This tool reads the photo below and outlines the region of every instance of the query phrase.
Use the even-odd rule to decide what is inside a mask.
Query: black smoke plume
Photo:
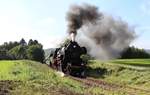
[[[135,36],[134,32],[134,28],[130,26],[125,22],[120,19],[114,19],[113,17],[101,12],[99,12],[97,7],[91,5],[86,4],[82,5],[74,5],[70,7],[70,9],[67,14],[68,27],[68,31],[69,35],[71,33],[79,34],[76,37],[79,44],[84,46],[88,49],[88,53],[92,55],[92,56],[96,58],[105,60],[114,58],[119,57],[121,51],[127,47],[128,47],[130,43],[134,40]]]
[[[69,11],[67,14],[68,28],[68,32],[71,33],[75,33],[75,34],[77,33],[77,29],[80,29],[82,26],[83,25],[89,22],[95,22],[95,20],[98,20],[101,16],[102,15],[98,12],[98,8],[94,6],[90,6],[86,4],[84,6],[80,6],[76,5],[71,6],[70,10]]]

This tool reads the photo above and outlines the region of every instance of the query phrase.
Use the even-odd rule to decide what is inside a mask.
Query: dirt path
[[[150,95],[150,91],[149,91],[142,89],[132,87],[128,86],[115,84],[109,83],[103,80],[90,78],[83,79],[74,77],[70,77],[73,79],[82,83],[87,87],[99,87],[105,90],[111,91],[115,91],[116,92],[117,91],[126,93],[128,95],[142,95],[140,94],[145,95]]]
[[[6,80],[0,80],[0,95],[11,95],[10,92],[15,89],[16,86],[20,83],[22,82],[20,81]]]

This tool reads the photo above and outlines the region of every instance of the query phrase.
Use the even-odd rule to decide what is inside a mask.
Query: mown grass
[[[150,67],[150,59],[119,59],[121,60],[117,59],[119,60],[114,60],[110,61],[111,63],[120,64],[128,65],[139,66],[146,67]]]
[[[93,61],[89,64],[89,68],[87,69],[88,75],[88,76],[100,79],[102,79],[108,82],[115,83],[123,85],[131,86],[134,87],[139,88],[150,91],[150,67],[148,67],[150,64],[150,60],[148,59],[135,59],[123,60],[119,59],[121,60],[115,60],[106,62],[96,61],[98,60]],[[128,65],[130,64],[134,64],[132,66]],[[138,68],[137,66],[138,63]]]
[[[70,77],[60,77],[54,70],[50,69],[47,65],[32,61],[24,60],[19,60],[17,61],[0,61],[0,94],[16,95],[127,95],[125,94],[119,94],[123,92],[112,91],[108,91],[101,88],[93,87],[87,87],[81,83],[78,82],[69,78]]]

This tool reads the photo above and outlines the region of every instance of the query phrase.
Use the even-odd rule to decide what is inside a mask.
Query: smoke
[[[95,58],[105,60],[115,58],[120,56],[121,51],[128,47],[130,43],[134,40],[135,36],[134,28],[130,26],[125,22],[120,19],[114,19],[113,17],[101,12],[99,12],[97,7],[86,4],[82,5],[83,6],[75,5],[71,6],[71,7],[67,14],[68,28],[68,34],[73,33],[77,34],[78,31],[77,39],[78,43],[83,46],[84,46],[88,49],[88,53]]]
[[[95,22],[95,20],[98,20],[101,15],[98,11],[98,8],[94,6],[89,6],[91,5],[84,4],[83,6],[73,5],[71,6],[69,12],[67,14],[68,28],[68,32],[71,33],[75,33],[75,34],[77,33],[77,29],[81,28],[83,25],[89,22]]]

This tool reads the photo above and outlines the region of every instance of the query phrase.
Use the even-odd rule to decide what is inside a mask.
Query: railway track
[[[122,92],[128,95],[150,95],[150,91],[138,88],[128,86],[122,85],[117,84],[109,83],[103,80],[90,78],[89,77],[85,79],[75,77],[69,76],[70,77],[75,80],[82,83],[84,85],[88,88],[89,87],[100,87],[102,89],[110,91],[115,91]]]

